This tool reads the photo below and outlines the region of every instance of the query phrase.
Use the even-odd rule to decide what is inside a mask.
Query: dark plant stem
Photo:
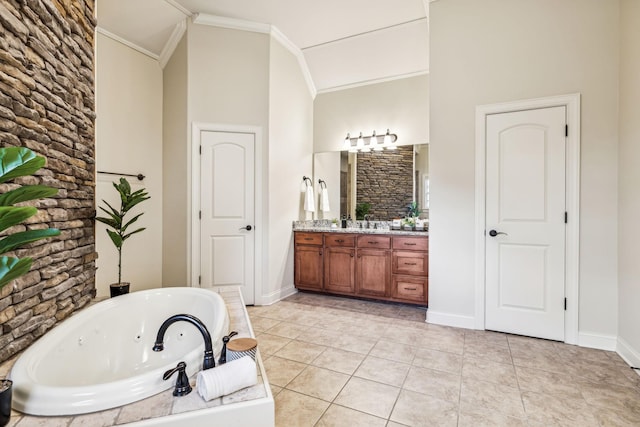
[[[121,257],[122,249],[120,248],[118,248],[118,284],[122,283],[121,278]]]

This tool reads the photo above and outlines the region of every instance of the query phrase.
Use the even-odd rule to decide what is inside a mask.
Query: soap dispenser
[[[347,219],[346,215],[343,215],[342,217],[341,224],[341,228],[346,229],[347,227]]]

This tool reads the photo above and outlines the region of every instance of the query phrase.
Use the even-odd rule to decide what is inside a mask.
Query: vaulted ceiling
[[[159,58],[170,46],[172,33],[187,19],[199,14],[203,14],[273,25],[302,52],[316,90],[321,92],[428,72],[428,0],[98,0],[98,26],[101,31],[126,41],[152,57]]]

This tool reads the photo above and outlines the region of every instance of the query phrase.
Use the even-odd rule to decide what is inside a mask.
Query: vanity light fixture
[[[356,152],[360,151],[364,152],[375,151],[382,151],[383,149],[394,150],[396,149],[395,143],[397,140],[397,135],[391,133],[388,128],[382,143],[379,142],[380,137],[376,134],[375,129],[370,136],[363,136],[362,132],[360,132],[358,137],[351,137],[349,132],[344,140],[342,149],[351,152]],[[365,139],[367,140],[367,144],[365,146]]]

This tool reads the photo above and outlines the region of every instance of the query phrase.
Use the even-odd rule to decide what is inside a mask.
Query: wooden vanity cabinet
[[[355,273],[356,269],[355,260],[355,236],[351,235],[337,234],[327,234],[324,235],[324,245],[325,249],[324,260],[324,290],[328,292],[352,295],[355,293]]]
[[[426,305],[428,301],[428,236],[400,236],[389,234],[358,234],[310,232],[295,232],[295,286],[302,289],[408,303]]]
[[[323,237],[321,233],[304,233],[298,232],[294,233],[295,253],[294,268],[295,284],[298,288],[319,291],[323,289],[323,251]]]
[[[391,261],[390,254],[391,236],[361,235],[357,237],[357,248],[356,291],[358,295],[374,297],[390,297],[391,270]]]

